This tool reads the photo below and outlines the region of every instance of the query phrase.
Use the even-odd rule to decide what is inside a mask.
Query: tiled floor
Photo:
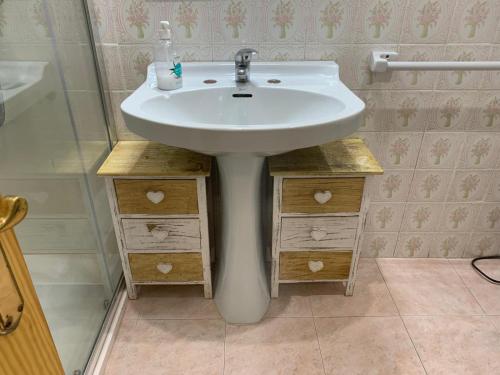
[[[297,284],[280,286],[280,299],[273,300],[265,320],[256,325],[226,325],[219,315],[213,300],[204,300],[199,287],[144,287],[139,300],[129,301],[119,334],[107,365],[106,374],[166,374],[171,375],[218,374],[251,375],[298,374],[382,375],[401,374],[467,374],[500,375],[500,286],[489,284],[475,273],[467,260],[423,259],[363,259],[360,264],[358,280],[354,297],[344,297],[342,285],[331,284]],[[484,267],[500,279],[500,261]]]

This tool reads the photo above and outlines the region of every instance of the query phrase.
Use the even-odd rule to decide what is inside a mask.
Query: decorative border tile
[[[367,183],[367,189],[373,202],[384,202],[388,201],[395,202],[404,202],[407,200],[414,171],[412,170],[388,170],[381,176],[376,176],[370,179]]]
[[[364,257],[391,257],[393,256],[398,237],[398,232],[365,232],[361,241],[361,249],[362,247],[361,256]]]
[[[305,43],[306,35],[306,25],[308,18],[308,13],[310,10],[310,2],[307,0],[263,0],[263,15],[265,15],[264,22],[264,31],[262,43]]]
[[[478,212],[478,208],[476,204],[466,203],[446,203],[443,208],[443,212],[441,216],[440,225],[435,227],[440,231],[447,232],[447,231],[454,232],[462,232],[472,230]]]
[[[448,32],[452,18],[452,14],[455,7],[456,0],[413,0],[408,2],[401,39],[401,43],[445,43],[447,40]]]
[[[449,169],[454,167],[462,149],[464,141],[464,133],[435,133],[425,133],[424,135],[417,165],[418,168],[427,169]]]
[[[179,1],[167,1],[162,4],[164,14],[166,14],[172,26],[174,43],[183,44],[208,44],[212,43],[212,26],[213,22],[212,11],[213,7],[211,1],[192,1],[183,0]]]
[[[500,147],[500,133],[486,133],[467,133],[465,143],[459,163],[457,167],[465,169],[489,169],[494,168],[500,159],[498,151]]]
[[[412,232],[427,232],[434,231],[439,224],[443,206],[443,203],[407,203],[406,205],[401,231]]]
[[[448,40],[449,43],[478,43],[490,41],[496,31],[498,12],[498,2],[494,0],[457,0],[457,5],[454,12]]]
[[[113,0],[114,6],[112,11],[115,16],[114,22],[116,29],[116,37],[120,43],[152,43],[157,37],[160,19],[160,4],[145,0]]]
[[[479,211],[474,228],[477,231],[482,231],[486,232],[490,231],[495,232],[500,232],[500,203],[493,204],[491,203],[482,203],[477,206],[479,206]]]
[[[489,188],[491,179],[491,174],[489,171],[471,170],[456,170],[454,176],[450,185],[450,189],[447,198],[447,202],[470,202],[483,200]]]
[[[356,26],[356,31],[354,41],[356,43],[399,43],[406,3],[406,0],[359,0],[356,12],[357,16],[354,21]]]
[[[453,170],[427,170],[417,169],[415,171],[411,186],[409,201],[420,202],[442,202],[445,200],[453,174]]]
[[[214,43],[239,43],[243,44],[260,42],[263,38],[263,31],[265,22],[262,16],[264,9],[264,4],[262,0],[256,0],[251,3],[243,0],[213,0],[212,10],[213,38]]]
[[[432,131],[451,132],[462,131],[473,122],[475,106],[477,99],[477,92],[465,91],[435,91],[427,94],[432,98],[432,104],[428,107],[429,115],[429,123],[426,131]]]
[[[441,258],[458,258],[462,257],[466,249],[470,239],[470,233],[452,233],[444,232],[442,233],[437,233],[433,235],[433,245],[430,250],[429,257]]]
[[[306,31],[307,35],[306,43],[312,43],[320,42],[323,43],[352,43],[354,38],[356,13],[357,9],[356,5],[351,2],[340,1],[336,0],[311,0],[311,11],[308,18]]]
[[[466,258],[469,258],[482,256],[497,255],[500,247],[500,234],[496,233],[486,232],[477,232],[472,234],[470,240],[466,249],[463,256]]]
[[[405,207],[405,203],[378,203],[372,202],[369,206],[366,223],[365,231],[370,232],[399,232],[403,218]]]
[[[434,245],[431,234],[418,232],[419,233],[404,232],[400,232],[398,238],[395,251],[395,257],[413,257],[417,258],[428,257],[430,252]]]

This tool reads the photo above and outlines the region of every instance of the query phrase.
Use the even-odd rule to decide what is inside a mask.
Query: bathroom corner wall
[[[156,37],[160,20],[169,19],[174,27],[177,48],[185,61],[231,60],[236,50],[243,46],[258,48],[260,60],[336,60],[340,66],[342,80],[367,103],[365,124],[359,132],[386,169],[384,176],[374,178],[369,185],[371,202],[365,235],[362,244],[364,257],[466,257],[499,253],[500,246],[500,72],[397,72],[389,76],[372,75],[367,68],[369,52],[374,49],[397,50],[403,60],[456,60],[460,61],[500,59],[500,5],[498,0],[197,0],[190,1],[155,0],[93,0],[94,22],[103,54],[120,140],[137,139],[124,125],[119,112],[119,103],[145,79],[145,67],[152,59],[152,44]]]

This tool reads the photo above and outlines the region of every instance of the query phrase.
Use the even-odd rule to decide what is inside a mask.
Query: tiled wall
[[[340,66],[342,80],[367,103],[366,121],[360,133],[386,169],[385,175],[374,179],[369,187],[372,197],[363,249],[364,256],[455,257],[500,253],[500,72],[398,72],[388,76],[372,75],[367,68],[368,53],[374,49],[397,50],[403,60],[477,60],[500,59],[500,0],[200,0],[196,1],[94,0],[95,20],[103,50],[117,120],[120,139],[136,139],[120,121],[119,102],[144,80],[145,68],[152,58],[151,44],[155,40],[160,19],[168,19],[173,23],[178,49],[185,60],[231,60],[238,47],[249,46],[258,49],[261,60],[336,60]]]

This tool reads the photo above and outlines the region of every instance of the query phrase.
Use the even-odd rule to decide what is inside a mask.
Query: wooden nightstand
[[[272,297],[278,297],[279,284],[284,283],[341,281],[347,283],[345,295],[352,295],[360,252],[359,240],[363,231],[369,198],[364,187],[368,176],[382,174],[383,170],[361,139],[346,139],[319,146],[295,151],[269,158],[269,171],[274,180],[273,197],[272,270]]]
[[[129,298],[133,299],[137,298],[136,286],[147,284],[203,284],[206,299],[212,297],[211,257],[207,191],[211,188],[209,177],[211,172],[212,157],[185,150],[145,141],[118,142],[99,170],[97,175],[106,176],[107,190],[122,262]]]

